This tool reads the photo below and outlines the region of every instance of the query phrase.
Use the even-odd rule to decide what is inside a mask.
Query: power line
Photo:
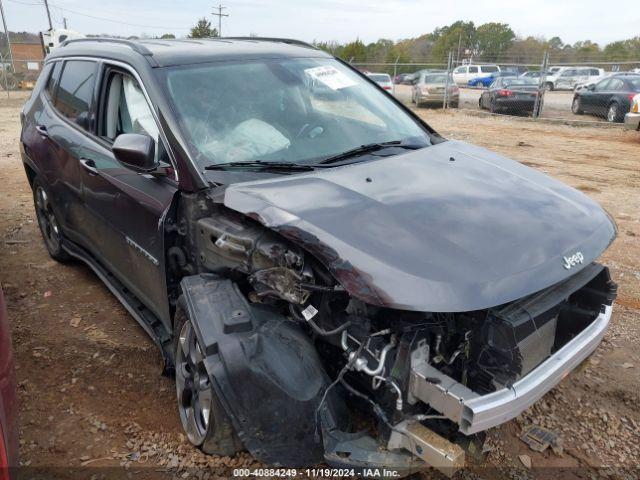
[[[219,3],[218,7],[213,7],[219,11],[217,13],[212,11],[212,15],[218,17],[218,36],[222,38],[222,31],[221,27],[222,23],[222,17],[229,17],[229,14],[224,14],[223,15],[222,10],[228,8],[224,6],[220,4]]]
[[[74,9],[70,9],[67,7],[62,7],[49,1],[48,4],[51,7],[59,10],[63,13],[66,11],[77,15],[89,18],[131,26],[143,28],[148,28],[170,30],[189,30],[189,27],[164,26],[140,24],[125,22],[120,20],[89,14]],[[10,2],[23,5],[32,6],[42,6],[42,3],[34,3],[17,0],[7,0]]]

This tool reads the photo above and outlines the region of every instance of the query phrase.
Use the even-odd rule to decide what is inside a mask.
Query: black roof
[[[102,56],[110,58],[134,55],[146,57],[152,66],[157,67],[243,59],[287,58],[302,57],[330,57],[330,55],[304,42],[288,39],[248,37],[224,37],[207,39],[167,39],[131,40],[103,38],[90,38],[65,41],[59,48],[53,49],[50,58],[75,55]]]

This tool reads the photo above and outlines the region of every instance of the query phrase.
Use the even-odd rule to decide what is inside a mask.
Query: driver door
[[[100,91],[97,109],[98,122],[95,141],[92,150],[79,160],[82,167],[82,191],[85,207],[84,230],[93,254],[132,292],[160,319],[168,322],[169,316],[164,269],[163,218],[177,190],[177,184],[167,151],[154,115],[139,82],[129,71],[114,66],[104,65],[102,69]],[[135,133],[149,135],[156,141],[155,157],[169,174],[164,176],[138,173],[125,167],[116,160],[111,148],[116,137],[124,133]]]

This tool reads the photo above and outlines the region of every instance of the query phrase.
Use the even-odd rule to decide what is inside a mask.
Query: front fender
[[[220,400],[230,417],[239,438],[254,457],[266,463],[291,467],[312,465],[322,461],[324,452],[320,421],[317,412],[329,380],[311,341],[299,328],[277,312],[267,307],[249,304],[233,282],[210,274],[202,274],[182,278],[181,287],[187,311],[206,357],[205,365]],[[334,395],[327,395],[324,406],[337,424],[343,423],[339,419],[343,407]]]

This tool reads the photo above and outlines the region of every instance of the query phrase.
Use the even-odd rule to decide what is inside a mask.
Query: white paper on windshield
[[[305,68],[305,73],[312,77],[314,79],[321,82],[332,90],[336,90],[356,85],[356,82],[352,80],[333,66],[322,66],[306,69]]]

